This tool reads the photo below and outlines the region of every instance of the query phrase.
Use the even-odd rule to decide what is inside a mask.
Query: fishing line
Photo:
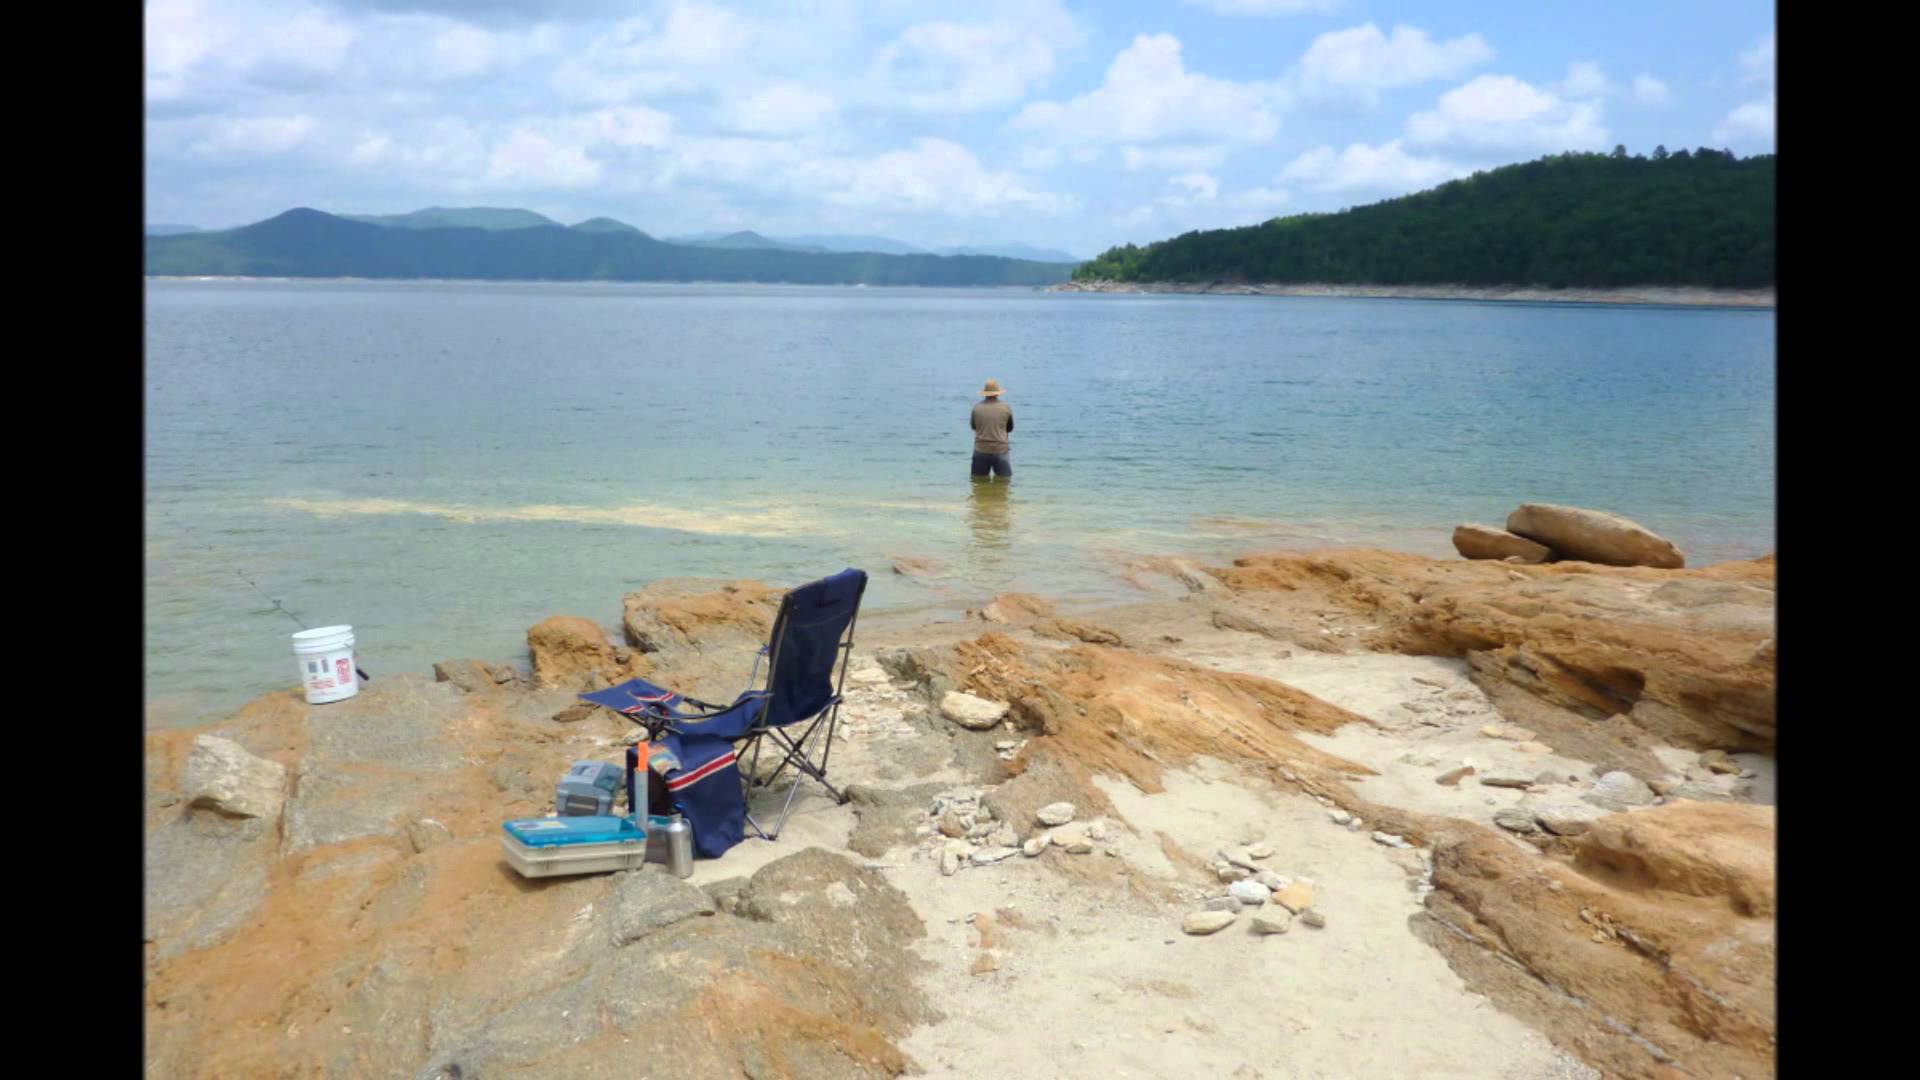
[[[229,562],[230,570],[272,606],[295,622],[303,630],[311,629],[298,616],[285,606],[281,600],[266,593],[238,564],[223,558],[220,552],[177,518],[173,516],[173,524],[184,533],[190,535],[199,546],[203,547],[218,560]],[[355,672],[363,682],[371,682],[371,677],[356,663]]]

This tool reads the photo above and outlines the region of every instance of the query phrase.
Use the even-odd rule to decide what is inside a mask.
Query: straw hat
[[[1003,394],[1004,392],[996,380],[991,378],[986,380],[985,384],[981,392],[983,396],[998,396]]]

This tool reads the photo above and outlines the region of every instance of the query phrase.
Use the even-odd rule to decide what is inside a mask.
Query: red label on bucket
[[[336,674],[338,682],[342,685],[347,685],[352,675],[349,659],[344,658],[336,660]]]

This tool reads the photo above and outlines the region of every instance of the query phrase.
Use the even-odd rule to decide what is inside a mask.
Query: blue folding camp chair
[[[776,840],[804,775],[816,781],[840,804],[848,798],[828,781],[826,774],[857,614],[868,576],[864,570],[849,569],[787,592],[774,619],[768,644],[760,649],[746,688],[730,705],[714,705],[637,678],[607,689],[580,695],[584,700],[619,711],[647,729],[648,738],[669,751],[679,764],[664,776],[670,794],[693,828],[695,849],[708,857],[718,856],[744,836],[743,822],[766,840]],[[745,807],[750,789],[770,787],[789,766],[795,770],[792,787],[771,830],[764,829]],[[761,748],[769,739],[780,760],[766,776],[757,775]],[[762,659],[766,661],[766,685],[757,689]],[[736,759],[750,753],[747,771],[741,774]]]

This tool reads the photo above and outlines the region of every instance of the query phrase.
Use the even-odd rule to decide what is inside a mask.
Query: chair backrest
[[[826,707],[840,690],[840,680],[844,675],[843,644],[850,648],[851,632],[868,578],[864,571],[853,568],[799,587],[786,594],[775,618],[769,642],[768,708],[761,722],[773,728],[809,719]]]

